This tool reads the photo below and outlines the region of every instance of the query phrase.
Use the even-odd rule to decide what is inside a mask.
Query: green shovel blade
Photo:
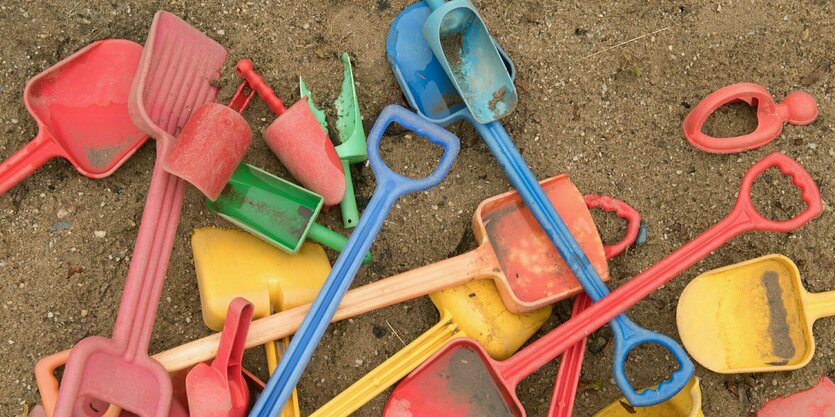
[[[280,178],[247,164],[239,164],[219,198],[214,202],[207,200],[209,208],[231,222],[289,253],[296,253],[300,248],[323,205],[323,197]]]

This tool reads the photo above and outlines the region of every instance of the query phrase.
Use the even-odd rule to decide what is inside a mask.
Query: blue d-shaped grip
[[[446,176],[455,160],[460,148],[459,140],[455,135],[400,106],[388,105],[380,114],[368,136],[368,158],[376,178],[376,188],[368,205],[312,305],[273,374],[249,415],[251,417],[277,417],[296,385],[341,301],[351,284],[364,258],[391,208],[399,197],[409,193],[426,190],[435,186]],[[379,145],[386,128],[395,121],[404,128],[413,131],[434,144],[441,146],[444,152],[435,170],[427,177],[415,179],[399,175],[386,166],[379,153]]]
[[[615,339],[615,344],[613,370],[615,381],[630,404],[637,407],[646,407],[661,403],[671,398],[681,391],[691,380],[695,367],[682,347],[672,339],[664,335],[642,328],[630,320],[627,316],[622,314],[610,322]],[[650,343],[660,345],[669,351],[680,366],[671,375],[669,379],[663,381],[653,388],[648,388],[638,392],[633,388],[626,375],[625,366],[630,351],[637,346],[646,343]]]

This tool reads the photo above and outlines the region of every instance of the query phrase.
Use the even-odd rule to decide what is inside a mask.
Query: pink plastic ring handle
[[[757,230],[787,233],[797,229],[817,216],[822,210],[822,202],[820,192],[814,180],[808,172],[795,160],[778,152],[774,152],[756,163],[747,171],[742,180],[737,201],[732,215],[747,217],[747,221]],[[770,168],[777,168],[785,175],[790,177],[795,187],[801,191],[801,199],[808,205],[803,212],[787,220],[779,221],[769,219],[758,212],[754,206],[751,197],[751,189],[757,177]]]
[[[610,259],[624,252],[627,248],[635,243],[638,237],[641,226],[642,220],[638,211],[626,203],[613,197],[594,194],[588,194],[584,196],[584,200],[588,208],[599,208],[604,211],[609,212],[613,212],[620,217],[628,221],[627,231],[623,239],[619,242],[615,244],[606,246],[604,249],[607,260]]]
[[[809,124],[817,118],[818,111],[815,99],[805,92],[791,92],[780,104],[776,104],[769,91],[760,85],[752,83],[739,83],[724,87],[710,94],[697,105],[684,120],[683,129],[686,139],[694,146],[701,150],[712,153],[733,153],[749,150],[765,145],[780,135],[785,122],[798,125]],[[757,106],[758,126],[754,132],[741,136],[726,138],[715,138],[702,132],[702,127],[711,114],[724,105],[740,101],[744,102],[751,106]]]

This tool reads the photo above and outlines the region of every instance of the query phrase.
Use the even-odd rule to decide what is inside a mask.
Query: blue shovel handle
[[[377,181],[373,196],[321,289],[274,372],[250,413],[249,417],[271,417],[279,415],[305,369],[335,312],[341,302],[388,213],[398,198],[409,193],[426,190],[435,186],[446,176],[455,160],[460,148],[459,140],[455,135],[400,106],[388,105],[381,113],[368,136],[368,157]],[[395,121],[404,128],[411,130],[433,143],[442,147],[444,152],[435,170],[427,177],[416,179],[401,176],[387,167],[379,155],[379,145],[386,128]]]
[[[694,365],[681,345],[666,335],[660,334],[641,327],[630,320],[625,314],[621,314],[609,323],[615,338],[615,344],[613,370],[615,381],[627,400],[634,406],[644,407],[661,403],[671,398],[681,391],[691,379],[695,369]],[[633,388],[626,375],[625,366],[629,352],[637,346],[646,343],[657,344],[669,351],[680,366],[672,373],[670,378],[662,382],[653,388],[648,388],[638,392]]]
[[[611,322],[616,343],[616,348],[621,350],[621,355],[616,354],[614,360],[614,375],[619,387],[628,401],[634,406],[642,407],[654,405],[671,398],[688,384],[695,369],[694,365],[682,348],[670,338],[639,327],[628,319],[624,313]],[[565,223],[557,213],[504,128],[500,122],[494,122],[484,125],[470,119],[473,124],[501,167],[532,213],[591,299],[596,302],[604,297],[610,292]],[[654,389],[638,394],[626,377],[624,370],[628,352],[637,345],[643,343],[656,343],[665,347],[670,351],[679,363],[679,369],[673,372],[670,380],[664,382]]]

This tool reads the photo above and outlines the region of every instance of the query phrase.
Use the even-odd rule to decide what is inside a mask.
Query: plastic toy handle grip
[[[804,295],[806,302],[806,310],[813,320],[835,316],[835,291],[829,291],[831,292],[817,293],[809,293]]]
[[[256,91],[251,88],[248,81],[244,80],[236,91],[229,103],[228,107],[237,112],[242,113],[255,95]]]
[[[695,370],[694,365],[684,350],[677,342],[666,336],[640,327],[630,320],[624,315],[620,315],[610,322],[616,340],[613,369],[615,381],[627,400],[635,407],[645,407],[661,403],[673,397],[688,384]],[[637,346],[646,343],[657,344],[667,349],[672,355],[679,365],[678,369],[674,371],[669,379],[662,382],[655,388],[646,389],[639,393],[633,388],[626,375],[625,366],[629,352]]]
[[[571,346],[563,355],[560,362],[548,415],[548,417],[571,417],[572,415],[574,401],[576,397],[585,350],[587,338],[583,338],[581,341]],[[572,310],[572,316],[575,316],[587,308],[592,304],[591,299],[586,294],[579,294],[575,298]]]
[[[388,105],[383,109],[368,136],[367,142],[368,148],[368,157],[378,185],[382,183],[386,184],[384,189],[392,190],[397,194],[401,195],[427,189],[440,182],[449,170],[457,157],[460,146],[459,140],[454,134],[422,117],[398,105]],[[385,164],[380,155],[379,145],[386,128],[393,122],[397,122],[400,126],[425,138],[431,143],[441,146],[444,152],[433,172],[424,178],[408,178],[394,172]]]
[[[778,152],[773,152],[759,161],[748,170],[744,176],[739,191],[739,195],[734,210],[748,217],[756,229],[760,230],[778,232],[788,232],[796,229],[819,215],[822,210],[822,204],[820,192],[814,180],[806,169],[795,160]],[[768,219],[757,211],[751,200],[751,191],[756,178],[770,168],[776,168],[792,179],[792,183],[801,191],[801,199],[808,205],[803,212],[787,220],[779,221]]]
[[[308,417],[347,417],[381,393],[398,382],[448,343],[456,338],[456,334],[461,334],[460,329],[453,322],[452,318],[447,315],[439,323],[392,356]]]
[[[70,353],[69,349],[42,358],[36,363],[35,370],[35,376],[42,403],[47,417],[53,416],[59,385],[58,379],[55,375],[55,370],[59,367],[65,365]]]
[[[252,304],[243,298],[237,297],[230,302],[221,335],[217,356],[211,365],[217,370],[228,375],[240,375],[242,364],[242,357],[245,346],[246,337],[251,323],[254,308]]]
[[[279,116],[283,114],[286,110],[284,103],[275,94],[272,89],[254,69],[252,61],[248,59],[241,59],[236,66],[236,74],[248,82],[251,88],[256,91],[261,98],[275,114]]]
[[[624,202],[609,196],[603,196],[595,194],[588,194],[583,197],[588,208],[599,208],[607,212],[613,212],[622,218],[628,221],[626,234],[622,240],[615,244],[606,246],[604,249],[607,260],[610,259],[624,252],[627,248],[635,243],[638,237],[640,229],[643,225],[640,215],[634,208]]]
[[[61,149],[51,137],[42,130],[35,138],[0,164],[0,195],[4,194],[51,159],[61,155]]]
[[[347,229],[354,228],[357,224],[359,219],[359,215],[352,177],[350,165],[346,160],[342,160],[343,170],[345,174],[346,184],[346,188],[345,195],[340,203],[340,208],[343,221],[343,226]]]
[[[318,223],[312,223],[308,233],[308,238],[338,252],[342,252],[347,243],[348,239],[342,235]],[[363,259],[363,263],[369,263],[372,259],[372,254],[370,250]]]

